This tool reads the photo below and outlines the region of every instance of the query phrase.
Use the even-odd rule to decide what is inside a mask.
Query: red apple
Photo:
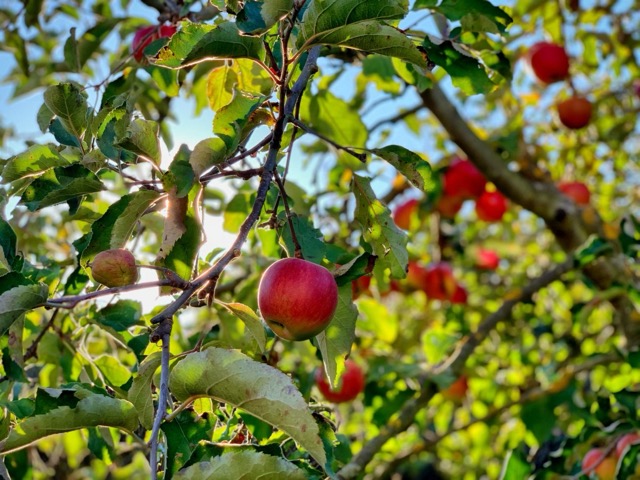
[[[461,401],[465,397],[468,390],[468,380],[465,375],[461,375],[458,379],[453,382],[450,386],[440,391],[445,399],[453,401]]]
[[[482,248],[478,248],[475,255],[476,259],[476,263],[475,264],[477,268],[487,270],[494,270],[498,267],[500,259],[497,253],[493,250]]]
[[[317,386],[324,398],[331,402],[338,403],[351,401],[357,397],[364,389],[365,385],[365,376],[361,368],[352,359],[347,359],[345,363],[345,370],[339,381],[339,386],[336,390],[332,389],[322,368],[316,369],[315,376],[315,381]]]
[[[135,60],[140,63],[143,61],[144,55],[144,49],[152,42],[161,38],[170,37],[176,33],[177,29],[175,25],[152,25],[143,27],[136,31],[132,43],[132,50]]]
[[[406,283],[411,287],[417,289],[424,289],[425,281],[426,279],[427,269],[416,261],[409,261],[408,266],[407,272]]]
[[[616,457],[622,457],[626,449],[629,445],[636,444],[640,442],[640,434],[636,433],[629,433],[624,435],[620,438],[616,444]]]
[[[442,300],[451,300],[459,287],[453,275],[453,272],[449,264],[445,262],[439,262],[429,266],[423,276],[423,290],[429,299]]]
[[[585,474],[595,473],[598,479],[603,480],[612,480],[615,478],[615,474],[617,463],[616,459],[610,456],[609,457],[605,456],[605,451],[601,448],[594,448],[589,450],[583,459],[582,464],[582,469]]]
[[[398,206],[394,211],[393,215],[393,219],[396,225],[400,228],[406,230],[410,228],[411,224],[411,220],[415,212],[417,212],[419,203],[417,199],[409,199],[403,203]]]
[[[287,258],[276,261],[263,273],[258,290],[258,304],[262,317],[275,334],[284,339],[297,341],[309,339],[323,331],[329,325],[338,303],[338,291],[336,283],[330,272],[324,267],[305,260],[294,258]]]
[[[584,183],[580,182],[560,182],[557,186],[560,191],[565,195],[570,198],[576,203],[580,205],[585,205],[589,204],[590,200],[590,193],[588,187]]]
[[[458,284],[450,300],[452,304],[466,304],[467,302],[468,295],[466,289],[462,286]]]
[[[548,84],[563,80],[569,76],[569,59],[564,47],[548,42],[538,42],[532,46],[527,55],[528,62],[536,77],[542,82]]]
[[[491,192],[485,191],[476,201],[476,208],[475,206],[476,213],[479,219],[489,222],[495,222],[501,220],[507,209],[507,200],[503,195],[496,191]]]
[[[485,188],[486,180],[482,173],[469,161],[456,157],[446,169],[443,175],[443,196],[450,197],[475,198],[481,195]]]
[[[358,278],[352,281],[352,299],[356,299],[362,294],[369,292],[370,285],[371,281],[371,276],[366,275]]]
[[[568,128],[573,129],[579,129],[585,127],[590,121],[592,113],[592,105],[590,101],[583,97],[574,96],[565,100],[558,102],[556,106],[561,123]]]
[[[451,219],[454,218],[461,208],[465,200],[463,196],[453,196],[441,195],[435,207],[442,217]]]
[[[92,277],[97,282],[109,287],[120,287],[133,284],[137,282],[139,274],[136,264],[135,258],[131,252],[125,249],[112,249],[98,253],[90,264]]]

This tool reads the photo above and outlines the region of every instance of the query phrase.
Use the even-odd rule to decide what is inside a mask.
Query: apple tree
[[[480,0],[148,0],[137,1],[22,0],[0,6],[2,82],[11,87],[11,97],[0,111],[0,350],[0,477],[16,479],[75,478],[276,479],[437,478],[631,478],[638,474],[640,373],[639,200],[640,17],[629,0],[492,1]],[[197,138],[180,124],[195,120],[207,131]],[[31,112],[12,107],[25,98],[37,99]],[[27,117],[41,132],[20,131]]]

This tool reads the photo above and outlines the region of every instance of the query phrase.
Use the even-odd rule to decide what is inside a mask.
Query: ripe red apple
[[[409,199],[403,203],[398,206],[394,211],[393,215],[393,219],[396,225],[400,228],[406,230],[410,228],[411,224],[411,220],[415,212],[417,212],[419,203],[417,199]]]
[[[315,381],[317,386],[324,398],[331,402],[338,403],[351,401],[357,397],[364,389],[365,385],[365,376],[360,366],[350,359],[347,359],[345,363],[345,370],[339,381],[339,386],[337,390],[333,390],[330,385],[322,368],[316,369],[315,376]]]
[[[507,209],[507,200],[503,195],[496,191],[491,192],[486,191],[476,200],[476,208],[475,206],[476,213],[479,219],[489,222],[495,222],[501,220]]]
[[[418,289],[424,289],[425,281],[426,279],[427,269],[419,263],[415,261],[409,261],[408,265],[406,281],[407,285],[413,288]]]
[[[356,279],[352,281],[352,299],[354,300],[358,298],[362,294],[369,292],[370,285],[371,281],[371,276],[366,275]]]
[[[451,267],[447,262],[439,262],[429,266],[423,276],[423,290],[429,299],[444,300],[451,300],[456,293],[458,286]]]
[[[620,438],[616,444],[616,455],[618,458],[623,456],[626,449],[629,445],[636,444],[640,442],[640,434],[636,433],[629,433],[624,435]]]
[[[133,284],[138,281],[139,273],[136,264],[135,258],[131,252],[125,249],[112,249],[98,253],[90,264],[91,270],[91,275],[95,281],[109,287],[120,287]]]
[[[287,258],[276,261],[263,273],[258,290],[258,304],[262,317],[275,334],[284,339],[297,341],[309,339],[323,331],[329,325],[338,303],[338,290],[334,278],[326,268],[308,261],[296,258]]]
[[[443,196],[450,197],[475,198],[481,195],[485,188],[486,179],[480,171],[468,160],[455,158],[446,169],[443,175]]]
[[[592,113],[592,105],[590,101],[583,97],[574,96],[565,100],[558,102],[556,106],[561,123],[568,128],[573,129],[579,129],[585,127],[590,121]]]
[[[461,208],[465,200],[465,198],[461,196],[455,196],[441,195],[435,207],[442,217],[451,219],[454,218]]]
[[[468,295],[466,289],[462,286],[458,284],[450,300],[452,304],[466,304],[467,302]]]
[[[585,205],[589,204],[590,200],[590,193],[588,187],[584,183],[580,182],[560,182],[557,186],[560,191],[565,195],[570,198],[575,202],[580,205]]]
[[[569,59],[564,47],[548,42],[538,42],[531,47],[527,54],[527,60],[536,77],[542,82],[548,84],[563,80],[569,76]]]
[[[143,61],[144,55],[144,49],[152,42],[161,38],[170,37],[176,33],[177,29],[175,25],[152,25],[144,27],[137,30],[132,41],[132,50],[135,60],[140,63]]]
[[[450,386],[440,391],[445,399],[453,401],[461,401],[466,396],[468,389],[468,380],[465,375],[461,375],[458,379],[453,382]]]
[[[498,255],[494,250],[482,248],[478,248],[475,255],[476,259],[475,264],[477,268],[487,270],[494,270],[498,267],[500,259]]]

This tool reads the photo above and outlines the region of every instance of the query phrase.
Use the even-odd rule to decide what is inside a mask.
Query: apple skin
[[[394,211],[393,215],[393,219],[396,225],[400,228],[404,230],[409,230],[411,225],[411,221],[412,217],[417,210],[419,203],[417,199],[409,199],[403,203],[398,206]]]
[[[622,457],[626,449],[629,445],[639,443],[640,441],[640,434],[636,433],[629,433],[624,435],[620,438],[616,444],[616,448],[615,452],[617,457]]]
[[[465,200],[465,198],[461,196],[454,196],[442,195],[438,200],[435,208],[437,212],[439,212],[442,217],[445,218],[453,219],[460,210]]]
[[[538,42],[531,47],[527,54],[527,60],[535,76],[543,83],[548,84],[563,80],[569,76],[569,58],[563,46],[548,42]]]
[[[370,293],[371,276],[367,275],[364,275],[352,281],[352,299],[354,300],[358,298],[361,294]]]
[[[466,289],[462,286],[458,284],[453,294],[450,299],[451,303],[454,304],[465,304],[467,303],[468,295]]]
[[[605,451],[601,448],[593,448],[587,452],[582,461],[582,471],[588,475],[594,472],[599,480],[613,480],[615,477],[615,473],[617,465],[617,462],[615,458],[610,456],[605,456]]]
[[[476,208],[475,206],[476,213],[479,219],[489,222],[496,222],[501,220],[507,209],[507,200],[503,195],[496,191],[491,192],[485,191],[476,201]]]
[[[459,286],[458,285],[453,275],[453,272],[449,264],[445,262],[439,262],[428,266],[423,277],[423,290],[429,299],[440,300],[452,300]]]
[[[297,258],[285,258],[275,262],[263,273],[258,290],[258,303],[261,315],[269,327],[280,337],[287,340],[300,341],[314,337],[328,326],[336,309],[338,301],[338,290],[336,282],[330,272],[322,266]]]
[[[560,122],[569,129],[581,129],[589,124],[592,114],[593,107],[590,101],[584,97],[574,96],[565,100],[558,102],[556,106]]]
[[[576,203],[580,205],[588,205],[590,202],[590,192],[588,188],[584,183],[580,182],[561,182],[557,184],[557,188],[566,196],[572,199]]]
[[[170,37],[176,33],[177,29],[175,25],[152,25],[144,27],[137,30],[132,41],[132,50],[134,58],[138,63],[142,63],[144,58],[144,49],[152,42],[161,38]]]
[[[330,385],[322,368],[316,369],[315,376],[315,382],[322,395],[327,400],[336,403],[348,402],[353,400],[364,390],[365,384],[365,376],[360,366],[350,359],[347,359],[345,363],[345,370],[340,380],[339,386],[337,390],[333,390]]]
[[[480,171],[468,160],[457,158],[452,161],[443,174],[443,196],[449,197],[476,198],[480,196],[485,189],[486,179]]]
[[[468,390],[468,378],[464,375],[462,375],[457,379],[448,387],[444,389],[440,392],[445,399],[457,402],[465,398]]]
[[[90,264],[92,278],[97,282],[109,287],[120,287],[130,285],[136,283],[139,277],[139,273],[136,264],[135,258],[131,252],[125,249],[111,249],[98,253]]]
[[[482,248],[478,248],[475,255],[475,266],[480,269],[487,270],[496,270],[499,264],[500,260],[499,255],[494,250]]]

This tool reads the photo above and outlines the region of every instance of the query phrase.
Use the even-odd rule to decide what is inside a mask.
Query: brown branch
[[[49,299],[44,303],[44,307],[73,309],[80,302],[103,296],[161,286],[174,286],[179,289],[179,287],[174,280],[165,279],[163,280],[139,283],[129,285],[121,287],[114,287],[97,290],[86,294],[70,296],[66,296]]]

